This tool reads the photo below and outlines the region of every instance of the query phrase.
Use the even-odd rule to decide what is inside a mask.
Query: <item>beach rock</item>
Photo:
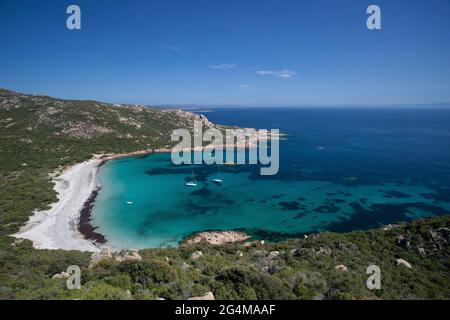
[[[70,277],[70,274],[64,271],[60,272],[62,273],[58,273],[54,275],[53,275],[51,279],[66,279]]]
[[[238,250],[237,252],[236,250],[236,255],[240,257],[243,257],[243,255],[242,251]]]
[[[410,263],[403,259],[396,259],[396,260],[398,266],[401,265],[407,268],[412,269],[412,265]]]
[[[278,257],[280,253],[279,251],[271,251],[268,256],[268,259],[271,260],[272,260]]]
[[[235,231],[213,231],[209,232],[201,232],[193,235],[182,241],[180,245],[183,246],[190,245],[198,243],[205,241],[213,245],[219,245],[228,243],[241,242],[246,240],[250,238],[250,236],[243,232]]]
[[[113,257],[112,252],[111,254],[111,249],[107,247],[103,247],[100,252],[96,252],[91,255],[91,258],[89,264],[89,268],[91,268],[93,267],[100,262],[104,260],[112,259]]]
[[[264,242],[266,241],[263,240],[259,241],[260,246],[261,245],[264,245],[266,243]]]
[[[337,271],[346,272],[348,272],[348,268],[344,265],[340,264],[342,265],[338,265],[334,267]]]
[[[208,292],[206,293],[202,296],[200,296],[188,298],[188,300],[215,300],[215,298],[212,292]]]
[[[192,253],[190,257],[191,260],[196,260],[200,258],[203,254],[202,251],[196,251]]]

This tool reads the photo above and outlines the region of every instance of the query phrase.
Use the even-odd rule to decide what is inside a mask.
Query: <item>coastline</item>
[[[100,189],[97,179],[98,168],[107,161],[121,158],[158,153],[170,152],[170,149],[157,149],[153,150],[141,150],[127,153],[104,155],[94,155],[92,159],[79,163],[52,174],[58,199],[48,210],[35,211],[17,233],[10,235],[14,238],[31,240],[35,249],[63,250],[75,250],[87,252],[98,252],[106,245],[107,241],[103,235],[95,231],[96,228],[91,225],[91,210]]]
[[[98,243],[88,240],[79,230],[79,223],[81,210],[94,191],[97,187],[97,169],[101,161],[97,159],[91,159],[67,168],[58,176],[54,176],[53,180],[55,184],[54,189],[58,194],[58,201],[52,204],[49,210],[35,211],[26,224],[20,228],[19,232],[11,236],[18,238],[27,239],[33,242],[33,246],[38,249],[46,249],[55,250],[59,249],[68,250],[75,250],[93,252],[97,252],[101,249]]]
[[[103,235],[95,231],[96,227],[91,225],[91,212],[97,196],[101,188],[98,184],[97,177],[98,168],[108,161],[122,158],[147,155],[157,153],[169,153],[173,151],[168,148],[161,148],[157,149],[141,150],[119,154],[94,154],[93,158],[66,168],[53,174],[54,189],[58,195],[58,201],[52,204],[49,210],[35,211],[17,233],[11,235],[12,237],[31,240],[35,249],[66,250],[74,250],[92,252],[99,252],[103,247],[107,247],[107,240]],[[236,149],[245,149],[254,148],[254,145],[247,143],[243,145],[235,144]],[[198,148],[185,148],[178,151],[198,151],[207,150],[207,146]],[[225,143],[222,148],[228,147]]]

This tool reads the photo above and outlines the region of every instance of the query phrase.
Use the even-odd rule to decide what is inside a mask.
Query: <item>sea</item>
[[[179,242],[193,233],[210,230],[238,230],[246,232],[256,239],[277,241],[325,231],[342,232],[371,229],[404,221],[450,214],[450,108],[415,107],[405,108],[237,108],[225,107],[199,111],[214,122],[225,125],[279,130],[287,136],[280,142],[280,165],[278,174],[271,176],[260,176],[260,165],[174,165],[169,154],[156,154],[112,160],[100,167],[98,178],[101,188],[92,210],[92,224],[107,240],[109,245],[115,248],[150,248],[178,246]],[[197,187],[188,187],[184,184],[192,178],[192,171],[196,177]],[[219,177],[224,181],[219,185],[212,180]]]

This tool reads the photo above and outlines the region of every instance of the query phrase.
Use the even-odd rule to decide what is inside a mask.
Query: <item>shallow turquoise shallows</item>
[[[207,230],[244,230],[256,238],[277,240],[325,230],[338,232],[371,228],[394,222],[450,213],[450,110],[421,110],[414,112],[406,110],[382,110],[362,111],[345,109],[339,110],[284,109],[270,110],[227,109],[215,111],[206,115],[212,120],[223,123],[264,128],[278,128],[289,134],[288,140],[281,143],[279,175],[271,177],[259,176],[259,166],[250,165],[234,166],[174,166],[168,154],[156,154],[143,157],[121,159],[107,162],[100,168],[99,179],[102,188],[94,204],[92,224],[107,238],[109,245],[116,248],[177,246],[180,240],[195,232]],[[193,170],[199,184],[195,187],[186,187]],[[224,182],[218,186],[212,180],[220,176]]]

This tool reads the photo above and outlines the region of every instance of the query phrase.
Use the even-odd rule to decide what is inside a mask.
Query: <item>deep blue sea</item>
[[[278,240],[326,230],[338,232],[374,228],[390,223],[450,213],[450,109],[438,108],[379,109],[335,108],[224,108],[201,111],[212,121],[220,124],[259,128],[278,129],[287,134],[287,139],[280,142],[280,170],[276,176],[260,176],[258,165],[220,166],[174,166],[168,154],[158,154],[141,157],[120,159],[108,162],[100,168],[99,179],[102,188],[93,207],[93,223],[113,247],[149,247],[176,246],[180,240],[194,232],[209,230],[243,230],[260,239]],[[198,181],[198,187],[186,187],[185,182],[191,174],[193,169]],[[215,185],[211,180],[217,176],[220,169],[223,185]]]

